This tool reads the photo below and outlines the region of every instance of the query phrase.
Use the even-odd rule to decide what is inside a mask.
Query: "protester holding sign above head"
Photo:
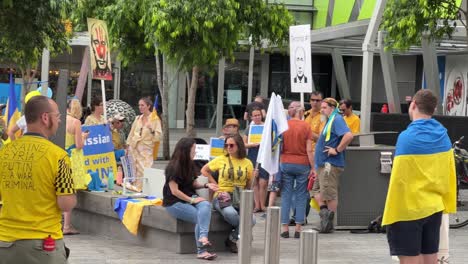
[[[214,208],[222,214],[226,222],[232,225],[233,229],[228,238],[226,239],[225,244],[231,252],[236,253],[238,251],[236,243],[238,239],[240,219],[239,215],[240,195],[241,189],[250,189],[253,172],[253,166],[251,161],[247,158],[245,146],[241,136],[238,133],[227,137],[225,140],[225,149],[227,154],[217,157],[202,168],[201,173],[208,178],[210,183],[217,183],[211,174],[214,172],[219,172],[219,177],[218,182],[219,190],[215,193],[213,203]]]
[[[139,100],[139,108],[141,115],[137,116],[134,121],[130,132],[127,139],[128,149],[130,154],[133,159],[136,169],[136,178],[143,178],[144,168],[151,168],[154,160],[153,153],[154,144],[159,141],[162,133],[161,127],[161,123],[159,119],[152,119],[150,116],[153,109],[153,103],[149,97],[144,97]],[[137,180],[136,185],[137,189],[141,189],[141,181]]]
[[[260,165],[258,168],[258,176],[254,180],[254,198],[255,204],[254,213],[266,211],[265,205],[267,184],[268,186],[269,175]],[[249,142],[249,133],[250,127],[245,130],[243,139],[248,152],[247,156],[250,161],[255,165],[257,163],[257,159],[260,143],[258,142]],[[259,126],[263,126],[262,113],[260,108],[253,108],[250,114],[250,118],[252,121],[250,125]],[[260,132],[260,138],[261,136],[261,130]]]
[[[175,218],[195,224],[195,231],[197,250],[197,258],[204,260],[212,260],[218,256],[207,251],[211,247],[211,243],[208,238],[211,216],[211,204],[203,198],[196,195],[195,189],[208,188],[214,191],[218,190],[217,184],[213,183],[200,184],[195,180],[197,177],[197,169],[193,159],[195,155],[195,139],[191,138],[182,138],[176,145],[170,161],[166,168],[165,172],[166,182],[163,189],[163,205],[169,213]]]
[[[66,127],[65,144],[65,148],[69,154],[72,166],[72,174],[75,186],[75,189],[86,189],[89,181],[91,177],[86,172],[84,168],[84,159],[83,152],[84,142],[88,136],[88,132],[82,132],[80,119],[82,114],[82,109],[80,101],[77,99],[72,99],[68,101],[67,110]],[[71,224],[71,211],[69,212],[64,212],[64,222],[63,231],[64,235],[69,235],[80,234]]]
[[[84,123],[86,125],[96,125],[105,124],[106,122],[103,115],[104,111],[103,102],[101,97],[100,96],[96,96],[92,98],[91,103],[91,111],[92,111],[90,115],[86,117],[86,119]]]

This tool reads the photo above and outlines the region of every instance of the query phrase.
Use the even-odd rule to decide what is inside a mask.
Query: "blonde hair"
[[[68,104],[68,113],[73,117],[77,119],[80,119],[82,115],[82,107],[80,101],[77,99],[71,99]]]

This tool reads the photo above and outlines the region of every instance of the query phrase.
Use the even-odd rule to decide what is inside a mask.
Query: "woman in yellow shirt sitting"
[[[243,138],[238,134],[227,136],[225,140],[225,148],[226,154],[218,157],[211,161],[202,168],[201,173],[208,178],[210,183],[216,183],[211,172],[219,171],[218,185],[219,189],[214,195],[213,205],[215,209],[221,213],[226,221],[233,226],[233,230],[225,242],[226,246],[234,253],[238,251],[236,243],[239,235],[239,210],[238,205],[233,204],[235,188],[246,189],[250,190],[253,172],[253,166],[251,161],[247,157]]]

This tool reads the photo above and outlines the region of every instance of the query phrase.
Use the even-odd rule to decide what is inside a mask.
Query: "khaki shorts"
[[[317,174],[318,176],[315,181],[313,187],[311,191],[312,197],[316,194],[321,194],[321,199],[326,201],[333,200],[337,200],[338,196],[339,176],[344,170],[344,169],[340,167],[336,167],[330,164],[327,164],[330,166],[329,170],[326,169],[327,165],[322,167],[318,167]]]
[[[55,241],[55,250],[51,251],[43,251],[43,240],[39,239],[35,239],[33,240],[20,240],[13,242],[4,242],[0,241],[0,264],[24,263],[31,264],[63,264],[67,263],[64,240],[60,239]]]

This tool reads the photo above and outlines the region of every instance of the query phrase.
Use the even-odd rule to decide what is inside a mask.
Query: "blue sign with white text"
[[[89,132],[88,136],[84,143],[83,151],[85,156],[105,153],[108,152],[113,152],[114,148],[112,141],[112,137],[109,125],[94,125],[92,126],[82,126],[82,130],[83,132],[88,130]]]

